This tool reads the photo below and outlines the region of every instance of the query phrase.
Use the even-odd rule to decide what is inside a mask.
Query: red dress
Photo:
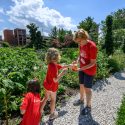
[[[20,107],[21,110],[26,110],[25,115],[24,113],[23,118],[20,124],[21,125],[39,125],[41,116],[40,109],[41,105],[40,98],[40,94],[35,94],[30,92],[26,94],[24,99]]]
[[[58,90],[58,82],[54,82],[53,79],[53,78],[57,78],[59,69],[63,68],[62,67],[61,65],[53,63],[50,63],[48,66],[47,74],[45,79],[43,85],[45,89],[50,91],[55,92]]]

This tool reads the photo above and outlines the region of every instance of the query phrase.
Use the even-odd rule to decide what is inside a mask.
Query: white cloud
[[[45,7],[43,0],[12,0],[14,3],[13,7],[12,5],[9,11],[7,11],[7,15],[9,16],[9,21],[18,25],[19,26],[26,26],[28,24],[33,22],[34,23],[38,25],[43,31],[47,32],[54,26],[55,26],[66,29],[73,29],[77,27],[72,23],[72,19],[69,17],[65,17],[62,15],[57,11],[53,9],[49,9],[48,7]]]
[[[4,12],[3,8],[0,8],[0,13],[4,14]]]

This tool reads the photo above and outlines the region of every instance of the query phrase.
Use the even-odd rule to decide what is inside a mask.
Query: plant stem
[[[4,97],[5,110],[5,115],[6,121],[6,125],[8,125],[8,109],[7,100],[6,93]]]

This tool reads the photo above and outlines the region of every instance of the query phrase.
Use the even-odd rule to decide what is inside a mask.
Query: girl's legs
[[[46,90],[45,91],[45,95],[42,101],[41,110],[42,113],[44,108],[46,104],[46,103],[48,100],[50,95],[50,91]]]
[[[51,112],[52,115],[55,111],[56,100],[56,96],[57,92],[51,92],[50,96],[51,100],[50,106]]]

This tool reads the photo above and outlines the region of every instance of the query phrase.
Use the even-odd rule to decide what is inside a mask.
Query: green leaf
[[[5,95],[6,94],[6,90],[3,88],[1,88],[0,91],[1,94]]]
[[[15,82],[15,86],[21,90],[25,88],[22,84],[18,83]]]
[[[11,101],[11,106],[12,110],[17,110],[18,107],[15,101],[13,101],[12,103]]]
[[[5,79],[1,81],[3,82],[3,83],[6,88],[14,89],[12,88],[14,88],[13,83],[10,79]]]

